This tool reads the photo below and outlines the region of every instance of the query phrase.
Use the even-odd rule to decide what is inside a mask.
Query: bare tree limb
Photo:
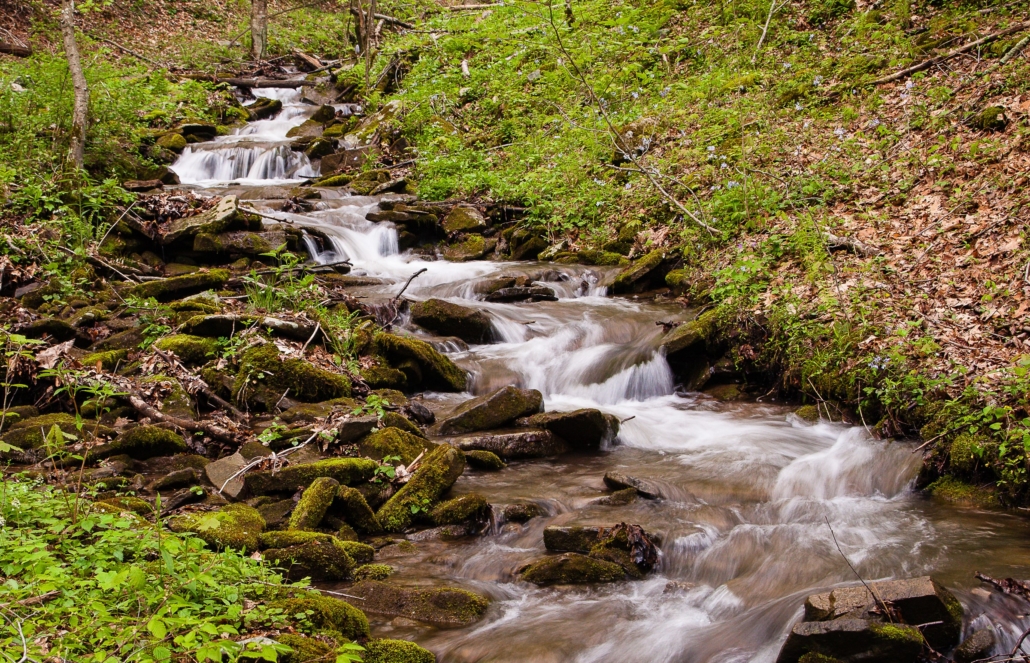
[[[118,49],[143,61],[160,68],[165,68],[166,66],[134,51],[112,40],[103,37],[90,35],[92,38],[101,41],[117,48]]]
[[[770,6],[766,21],[763,28],[762,33],[751,59],[751,63],[754,64],[766,37],[771,20],[775,12],[786,4],[786,0],[777,7],[776,0],[770,0]]]
[[[12,55],[18,57],[30,57],[33,52],[31,48],[5,42],[0,42],[0,53]]]

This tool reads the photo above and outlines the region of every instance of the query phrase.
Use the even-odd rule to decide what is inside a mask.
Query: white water
[[[547,515],[484,537],[451,543],[423,542],[413,554],[385,547],[377,560],[396,566],[398,582],[457,584],[489,595],[494,602],[486,618],[471,628],[447,631],[373,618],[376,635],[415,639],[447,662],[616,662],[620,663],[773,661],[807,594],[856,580],[837,544],[866,580],[932,573],[958,593],[974,626],[994,625],[1009,649],[1027,622],[1016,599],[973,594],[973,569],[1000,576],[1030,576],[1025,551],[1030,534],[1024,522],[1009,516],[938,506],[911,492],[910,485],[919,463],[909,442],[875,441],[862,427],[800,423],[783,406],[719,403],[702,395],[676,391],[674,378],[658,347],[662,331],[654,322],[681,319],[685,313],[676,306],[604,297],[609,269],[480,261],[465,263],[427,260],[399,253],[395,227],[364,221],[378,201],[327,193],[314,213],[277,216],[328,235],[333,247],[321,253],[309,242],[312,257],[322,263],[351,260],[354,274],[381,277],[388,284],[368,289],[371,296],[393,296],[413,273],[426,269],[404,293],[411,298],[440,297],[482,309],[492,318],[497,342],[450,353],[459,364],[471,371],[479,394],[511,383],[542,391],[549,411],[596,407],[625,420],[617,443],[608,453],[511,464],[502,473],[465,473],[454,491],[482,493],[495,505],[528,499],[540,505]],[[610,524],[621,521],[638,523],[663,538],[661,571],[647,580],[587,588],[538,588],[517,581],[516,569],[542,555],[541,531],[548,524]],[[220,141],[214,165],[194,167],[194,179],[219,187],[238,175],[220,160],[251,139],[275,144],[303,114],[288,116]],[[502,275],[527,275],[556,291],[558,302],[499,304],[483,302],[475,283]],[[667,499],[612,507],[592,504],[603,493],[602,475],[612,468],[657,483]],[[276,159],[274,147],[253,146],[253,163]],[[454,395],[426,394],[427,401],[444,408],[459,401]],[[261,185],[282,181],[278,165],[251,183]],[[668,581],[685,584],[667,593]]]

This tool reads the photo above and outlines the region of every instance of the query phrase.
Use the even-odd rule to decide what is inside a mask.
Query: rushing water
[[[479,492],[495,505],[532,500],[547,514],[523,525],[505,524],[482,536],[458,541],[419,541],[414,553],[387,546],[378,559],[397,568],[394,580],[416,584],[464,586],[494,599],[486,618],[469,628],[442,630],[401,619],[371,619],[377,635],[414,639],[446,661],[616,662],[621,663],[773,661],[807,594],[857,580],[836,545],[866,580],[932,574],[956,592],[966,609],[967,632],[993,623],[1006,652],[1029,622],[1019,601],[981,589],[972,572],[1027,578],[1030,574],[1026,550],[1030,529],[1018,516],[935,504],[910,490],[920,460],[908,441],[875,441],[863,428],[825,423],[806,425],[777,404],[724,404],[701,394],[680,392],[661,353],[659,320],[683,319],[685,312],[675,306],[605,296],[611,270],[570,265],[488,262],[448,263],[398,253],[396,228],[364,220],[379,201],[327,192],[314,213],[277,215],[287,222],[321,231],[333,244],[322,253],[311,243],[312,258],[324,263],[350,259],[354,274],[380,277],[385,285],[364,288],[368,297],[391,297],[417,270],[426,269],[404,293],[412,299],[438,297],[480,308],[492,318],[497,343],[467,347],[451,343],[453,360],[473,374],[473,391],[480,394],[510,383],[542,391],[549,411],[595,407],[625,420],[616,443],[602,453],[512,463],[500,473],[467,472],[455,486],[455,493]],[[543,554],[542,531],[549,524],[613,524],[621,521],[639,524],[662,538],[660,571],[646,580],[576,588],[540,588],[516,581],[516,569]],[[307,160],[290,161],[285,133],[309,114],[295,93],[279,92],[286,106],[279,118],[251,124],[237,134],[188,150],[173,167],[184,180],[220,190],[235,183],[258,198],[266,185],[289,183],[314,172]],[[494,276],[529,275],[557,291],[557,302],[502,304],[484,302],[475,285]],[[611,468],[656,482],[667,498],[609,507],[593,503],[604,494],[602,476]],[[454,394],[426,394],[427,403],[443,411],[462,400]]]

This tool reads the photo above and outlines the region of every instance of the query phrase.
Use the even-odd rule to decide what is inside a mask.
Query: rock
[[[491,293],[486,297],[486,301],[500,303],[510,303],[524,301],[530,301],[534,302],[545,301],[558,301],[557,297],[552,289],[544,286],[518,286],[514,287],[508,287],[499,289]]]
[[[486,598],[465,590],[456,588],[408,588],[391,585],[367,579],[348,588],[347,593],[362,598],[358,603],[366,613],[398,616],[442,627],[461,627],[474,623],[483,617],[490,603]]]
[[[269,330],[275,335],[306,343],[315,331],[315,325],[277,318],[270,316],[251,316],[231,314],[195,315],[182,324],[180,331],[193,335],[216,338],[225,337],[230,337],[236,332],[251,326]]]
[[[288,578],[295,581],[309,578],[313,581],[337,581],[346,579],[357,565],[340,541],[332,537],[328,539],[314,539],[300,544],[282,548],[273,548],[265,550],[263,556],[271,565],[284,569]]]
[[[19,325],[14,328],[14,332],[32,339],[40,339],[49,337],[58,342],[64,342],[76,337],[75,328],[67,321],[56,318],[43,318],[25,324]]]
[[[983,131],[1003,131],[1009,123],[1009,118],[1006,114],[1006,108],[1002,106],[989,106],[978,112],[971,114],[968,118],[968,124],[975,129]]]
[[[321,105],[310,117],[311,120],[324,124],[328,123],[334,120],[336,115],[336,111],[334,107],[330,105]]]
[[[187,147],[187,142],[184,136],[178,133],[172,132],[159,137],[156,142],[157,146],[166,150],[169,150],[177,154],[181,153]]]
[[[685,387],[690,390],[700,389],[708,379],[710,366],[708,357],[709,349],[706,339],[706,329],[711,325],[715,311],[700,316],[695,320],[683,323],[666,334],[661,343],[661,348],[665,353],[667,362]]]
[[[226,196],[221,199],[217,206],[198,214],[173,220],[164,225],[160,233],[161,244],[168,245],[183,237],[191,237],[199,233],[216,234],[233,229],[250,229],[251,223],[251,218],[240,210],[236,196]]]
[[[641,580],[646,573],[653,571],[659,560],[659,551],[649,536],[640,526],[621,523],[611,528],[606,528],[601,534],[598,542],[590,548],[589,557],[618,564],[629,577]]]
[[[568,452],[568,445],[548,430],[528,430],[498,431],[474,434],[451,438],[446,440],[466,453],[476,451],[488,451],[506,460],[529,458],[538,458],[559,455]]]
[[[307,156],[311,159],[320,159],[333,153],[335,149],[335,143],[331,139],[320,138],[313,141],[304,151]]]
[[[530,427],[547,429],[567,442],[573,450],[596,450],[612,442],[618,433],[620,425],[618,418],[595,409],[582,409],[569,412],[544,412],[533,415],[516,423]]]
[[[543,538],[544,546],[548,551],[563,552],[576,552],[586,554],[601,540],[605,528],[594,526],[587,527],[579,526],[564,527],[560,526],[549,526],[544,529]]]
[[[164,184],[159,178],[154,180],[130,180],[123,182],[122,187],[126,190],[132,192],[144,192],[163,188]]]
[[[205,474],[215,489],[232,498],[237,498],[243,490],[244,484],[242,477],[237,477],[229,481],[231,477],[241,470],[247,463],[246,459],[238,452],[231,455],[212,462],[205,467]]]
[[[277,99],[272,99],[264,97],[257,97],[253,103],[244,108],[248,115],[251,122],[261,120],[271,119],[277,115],[282,109],[282,102]]]
[[[802,622],[795,625],[779,653],[776,663],[798,663],[803,656],[810,653],[829,656],[844,663],[914,663],[922,650],[922,638],[918,629],[910,626],[883,623],[860,619],[838,619],[824,622]]]
[[[380,420],[383,428],[395,428],[420,438],[427,439],[424,432],[415,424],[403,415],[396,412],[387,411]],[[394,402],[390,400],[391,404]]]
[[[322,173],[333,173],[341,170],[359,168],[365,164],[371,157],[378,154],[377,148],[370,146],[353,148],[345,148],[323,157],[321,163]],[[330,187],[347,185],[353,178],[345,175],[346,181],[332,177],[323,178],[315,182],[314,186]]]
[[[456,262],[462,262],[481,259],[487,251],[487,241],[482,235],[476,234],[470,234],[460,241],[454,242],[444,247],[442,253],[445,260]]]
[[[260,495],[275,493],[293,493],[299,488],[305,488],[318,477],[331,477],[337,480],[340,484],[353,485],[366,482],[372,478],[378,464],[373,460],[354,458],[337,458],[286,467],[274,473],[269,470],[249,473],[244,476],[245,487],[251,494]]]
[[[204,364],[218,356],[218,344],[214,339],[184,334],[176,334],[158,339],[154,344],[158,349],[173,352],[186,366],[198,366]]]
[[[318,138],[322,136],[324,128],[322,123],[312,119],[309,119],[297,126],[291,128],[286,134],[287,138]]]
[[[339,482],[330,477],[318,477],[306,488],[291,515],[288,526],[288,530],[313,530],[318,527],[333,501],[340,486]]]
[[[502,522],[512,522],[523,523],[544,514],[539,506],[535,504],[527,502],[508,504],[501,509],[500,516]]]
[[[988,658],[993,652],[997,639],[993,628],[983,628],[974,632],[960,644],[954,653],[954,659],[956,663],[971,663],[977,660]]]
[[[238,255],[256,258],[273,251],[279,246],[290,243],[291,238],[287,233],[276,231],[265,232],[243,231],[230,231],[216,234],[206,233],[199,233],[194,236],[193,251],[199,253],[208,253]]]
[[[375,516],[386,532],[400,532],[410,526],[415,517],[412,507],[417,511],[427,509],[441,497],[457,480],[463,472],[465,467],[464,455],[457,449],[448,445],[440,445],[423,459],[420,465],[408,482],[380,508]]]
[[[636,490],[639,495],[647,499],[662,499],[664,495],[660,487],[649,481],[630,476],[616,471],[608,471],[604,477],[604,482],[611,490],[616,491],[628,488],[632,488]]]
[[[470,232],[479,231],[486,228],[487,224],[485,217],[474,207],[462,205],[457,205],[443,218],[442,225],[445,231],[449,233]]]
[[[208,290],[221,288],[230,278],[229,271],[221,269],[213,269],[208,271],[168,278],[162,280],[145,282],[132,288],[132,294],[145,298],[153,297],[162,302],[166,302]]]
[[[365,643],[364,663],[436,663],[436,658],[434,654],[413,642],[389,639],[374,639]]]
[[[113,430],[105,426],[98,426],[97,422],[90,420],[83,421],[82,433],[80,433],[75,416],[64,413],[53,413],[20,420],[9,426],[3,436],[4,441],[23,450],[35,449],[44,447],[48,436],[54,443],[51,433],[52,428],[56,426],[68,440],[77,439],[84,434],[87,439],[92,438],[94,429],[99,437],[113,434]]]
[[[273,344],[269,343],[246,350],[240,358],[240,370],[233,387],[233,399],[237,402],[245,402],[254,409],[271,411],[286,393],[293,400],[305,402],[318,402],[351,395],[351,381],[345,376],[327,371],[308,362],[304,358],[281,359],[278,348]]]
[[[537,259],[538,255],[548,248],[548,244],[543,238],[537,237],[532,237],[527,240],[517,245],[511,252],[511,256],[512,260],[533,260]]]
[[[492,333],[492,324],[489,317],[481,311],[438,299],[431,299],[411,304],[410,309],[412,322],[432,332],[446,336],[455,336],[469,343],[484,343],[490,340]]]
[[[152,483],[150,487],[151,490],[157,492],[164,490],[192,486],[200,483],[200,475],[196,469],[192,468],[186,468],[174,471]]]
[[[492,452],[483,450],[470,450],[464,452],[469,465],[474,468],[487,471],[497,471],[503,469],[507,466],[501,458]]]
[[[9,429],[13,426],[28,419],[39,416],[38,410],[35,406],[29,405],[24,405],[20,406],[10,406],[6,410],[0,409],[0,432]]]
[[[620,566],[602,560],[598,560],[576,553],[566,553],[561,555],[546,557],[521,569],[520,573],[523,580],[539,585],[568,584],[583,584],[613,582],[625,579],[625,574]]]
[[[523,390],[512,386],[508,386],[487,395],[477,397],[465,402],[437,425],[439,433],[445,435],[452,435],[499,428],[521,417],[539,412],[543,405],[542,394],[536,390]],[[477,447],[467,447],[473,449]]]
[[[402,411],[413,421],[423,425],[430,425],[436,422],[435,413],[419,401],[414,400],[409,402],[404,406]]]
[[[636,488],[627,488],[614,491],[609,495],[598,499],[593,502],[594,504],[610,506],[622,506],[630,503],[637,499],[638,495]]]
[[[375,338],[375,343],[381,353],[391,361],[397,364],[410,360],[416,364],[420,370],[424,386],[431,389],[460,392],[465,390],[467,383],[467,374],[446,357],[425,342],[417,339],[386,333],[378,333]]]
[[[278,654],[277,663],[309,663],[322,660],[327,661],[335,659],[335,648],[323,642],[307,636],[296,634],[285,633],[276,636],[275,642],[289,647],[292,651],[286,654]],[[253,660],[245,656],[241,656],[241,660]],[[238,642],[242,645],[246,640]]]
[[[358,450],[364,456],[377,460],[392,456],[399,456],[403,464],[407,465],[414,461],[419,455],[428,450],[435,448],[436,444],[397,428],[389,427],[371,433],[358,442]]]
[[[208,545],[218,550],[228,548],[249,551],[258,550],[258,536],[264,529],[266,525],[257,510],[244,504],[232,504],[214,512],[197,512],[186,515],[172,517],[168,522],[168,527],[175,533],[189,532],[201,539]]]
[[[140,426],[136,425],[121,433],[112,443],[90,450],[89,457],[99,459],[125,454],[136,460],[143,460],[160,456],[168,456],[180,453],[185,453],[189,450],[184,440],[176,432],[154,426]]]
[[[356,569],[353,573],[354,579],[358,581],[365,580],[373,580],[382,581],[387,579],[393,572],[393,567],[385,564],[366,564]]]
[[[476,493],[470,493],[441,503],[432,509],[429,515],[433,523],[438,526],[446,525],[469,524],[476,526],[481,526],[489,521],[491,513],[491,505],[480,495]]]
[[[178,127],[178,131],[186,138],[194,137],[203,141],[212,140],[217,134],[217,127],[211,124],[194,122],[183,124]]]
[[[285,526],[292,511],[295,506],[293,499],[285,499],[260,503],[256,508],[265,520],[268,527],[276,529]]]
[[[346,486],[340,486],[330,507],[330,513],[341,518],[359,532],[366,535],[382,534],[382,527],[375,515],[363,496],[357,489]]]
[[[366,639],[370,633],[368,621],[362,611],[341,600],[312,592],[309,597],[289,599],[269,602],[268,607],[284,615],[294,615],[302,613],[307,614],[307,621],[316,629],[341,636],[350,640]]]
[[[653,251],[638,259],[631,265],[622,270],[616,277],[612,285],[612,293],[617,294],[626,294],[643,291],[653,286],[652,280],[659,275],[661,266],[665,255],[660,251]]]
[[[923,636],[934,649],[945,650],[957,643],[961,632],[963,610],[957,598],[930,576],[916,578],[875,582],[869,583],[878,598],[892,607],[905,624],[918,625],[941,622],[921,629]],[[864,586],[836,588],[830,592],[809,596],[805,603],[805,620],[810,621],[820,621],[844,618],[868,618],[872,609],[877,605],[875,599]]]

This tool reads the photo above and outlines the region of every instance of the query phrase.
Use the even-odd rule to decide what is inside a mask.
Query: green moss
[[[524,568],[521,574],[523,580],[540,585],[563,584],[583,584],[612,582],[624,579],[625,575],[622,568],[618,565],[607,561],[594,559],[577,553],[567,553],[560,555],[546,557]]]
[[[395,428],[415,436],[426,439],[425,433],[415,424],[399,413],[390,411],[385,413],[381,420],[383,428]],[[391,404],[397,404],[392,400],[388,399]]]
[[[483,450],[464,451],[464,453],[469,465],[477,469],[489,471],[497,471],[507,467],[506,463],[494,453]]]
[[[471,522],[484,522],[490,517],[491,507],[485,498],[478,494],[472,493],[443,502],[432,509],[430,516],[434,524],[438,526]]]
[[[480,595],[458,588],[406,588],[367,579],[352,586],[348,592],[363,599],[359,604],[369,613],[401,616],[423,622],[444,626],[463,626],[473,623],[482,617],[489,606],[489,601]]]
[[[168,527],[174,532],[190,532],[215,549],[229,548],[249,551],[258,550],[258,537],[265,527],[265,522],[257,510],[244,504],[232,504],[214,512],[199,512],[171,518],[168,522]]]
[[[811,652],[801,656],[797,663],[841,663],[838,659],[823,655],[818,653]]]
[[[0,418],[0,432],[11,428],[17,424],[27,419],[39,416],[38,410],[35,406],[27,405],[22,406],[13,406],[8,408],[2,412],[2,418]]]
[[[660,266],[665,257],[662,251],[653,251],[640,258],[631,265],[620,272],[615,279],[612,285],[612,291],[616,294],[623,294],[641,290],[647,285],[647,277]]]
[[[76,425],[76,418],[72,415],[64,413],[53,413],[25,419],[14,424],[3,435],[3,441],[24,450],[42,448],[52,428],[56,426],[70,439],[77,439],[82,435]],[[84,420],[82,431],[92,431],[95,427],[95,421]],[[111,431],[107,427],[100,427],[105,434]]]
[[[597,503],[612,506],[622,506],[636,501],[638,494],[636,489],[631,487],[615,491],[609,495],[598,500]]]
[[[944,502],[974,506],[982,508],[995,508],[1001,506],[993,488],[993,487],[971,485],[951,476],[945,476],[933,482],[924,490],[934,498]]]
[[[271,531],[260,534],[258,538],[258,544],[260,549],[265,549],[284,548],[301,545],[313,541],[329,543],[334,539],[333,535],[320,532],[297,530],[287,530],[285,531]]]
[[[355,529],[346,523],[343,523],[336,532],[335,536],[342,541],[359,541],[359,536]]]
[[[370,387],[377,388],[394,388],[403,389],[407,387],[407,377],[404,372],[386,365],[381,364],[366,368],[362,368],[360,373],[363,379]]]
[[[168,301],[212,289],[219,289],[229,280],[231,276],[227,269],[213,269],[206,272],[201,272],[155,281],[150,281],[137,285],[132,289],[132,293],[143,298],[153,297],[161,301]]]
[[[269,563],[284,570],[287,577],[296,582],[308,577],[313,581],[335,581],[347,579],[356,565],[354,560],[348,553],[342,542],[333,537],[326,539],[319,538],[295,545],[282,548],[269,548],[264,551],[263,556]]]
[[[297,598],[271,602],[268,607],[281,610],[289,616],[307,612],[307,622],[318,632],[323,632],[336,636],[341,636],[351,640],[355,640],[368,637],[370,633],[367,618],[360,610],[341,600],[324,596],[314,596],[306,598]]]
[[[338,490],[331,508],[333,514],[339,516],[361,533],[368,535],[378,534],[382,532],[382,528],[375,515],[363,496],[357,489],[342,485]]]
[[[340,485],[338,481],[330,477],[319,477],[312,482],[302,495],[289,519],[288,530],[312,530],[318,527],[334,499]]]
[[[161,147],[178,153],[183,151],[187,145],[186,139],[180,133],[168,133],[158,138],[156,144]]]
[[[381,581],[387,579],[393,572],[393,567],[385,564],[366,564],[357,568],[353,573],[354,579],[358,581],[365,580],[374,580]]]
[[[426,509],[439,499],[441,495],[449,489],[464,471],[465,461],[463,453],[459,450],[448,445],[440,445],[424,458],[420,467],[409,480],[375,515],[386,532],[399,532],[411,525],[414,517],[412,506],[418,511]]]
[[[482,235],[476,234],[471,234],[460,241],[452,243],[444,248],[442,253],[444,258],[449,261],[460,262],[474,260],[481,258],[486,251],[486,241]]]
[[[177,334],[160,339],[154,343],[158,349],[173,352],[185,365],[196,366],[206,363],[213,357],[217,356],[218,345],[216,340],[187,334]]]
[[[88,354],[80,360],[83,365],[91,367],[95,366],[99,363],[104,370],[111,371],[115,369],[119,364],[125,361],[128,355],[128,351],[124,349],[105,351]]]
[[[342,174],[338,175],[334,175],[319,179],[314,182],[312,186],[323,187],[341,187],[350,184],[354,177],[351,175]]]
[[[870,622],[870,629],[874,634],[880,638],[891,641],[909,643],[914,645],[921,646],[923,642],[923,637],[917,628],[905,625]]]
[[[283,655],[278,658],[279,663],[313,663],[317,661],[330,661],[334,659],[334,648],[325,643],[306,636],[295,634],[283,634],[275,637],[279,643],[289,646],[293,650],[288,654]]]
[[[969,124],[974,128],[983,131],[1000,131],[1004,130],[1008,123],[1008,119],[1006,115],[1006,108],[999,106],[990,106],[977,113],[973,114],[969,119]]]
[[[148,516],[154,514],[154,506],[150,503],[138,497],[126,496],[120,496],[97,501],[100,504],[108,504],[118,508],[120,512],[125,511],[131,512],[141,516]]]
[[[95,450],[90,455],[96,458],[103,458],[115,455],[125,454],[136,460],[145,460],[150,458],[188,452],[188,447],[182,437],[173,431],[155,426],[135,426],[122,433],[111,443]]]
[[[360,542],[343,540],[345,541],[339,541],[339,545],[359,564],[366,564],[370,563],[374,560],[375,550],[372,546]]]
[[[666,274],[665,281],[666,285],[675,290],[680,291],[686,290],[691,284],[689,271],[685,269],[681,269],[679,270],[673,270]]]
[[[318,402],[351,395],[351,383],[345,376],[333,373],[317,367],[300,358],[281,360],[278,349],[272,344],[265,344],[246,351],[242,356],[240,370],[233,387],[234,398],[254,406],[270,409],[288,389],[290,398],[306,402]]]
[[[374,336],[374,341],[380,352],[392,362],[399,362],[405,360],[414,360],[421,370],[425,387],[441,390],[461,392],[465,390],[467,385],[467,374],[459,368],[448,358],[443,355],[426,342],[409,337],[403,337],[393,334],[381,332]]]
[[[814,405],[806,405],[800,407],[794,411],[795,416],[796,416],[803,421],[811,423],[817,423],[820,418],[819,409]]]
[[[610,251],[582,250],[575,255],[581,263],[591,265],[610,266],[627,265],[629,261],[619,253]]]
[[[337,458],[283,468],[277,472],[267,471],[248,473],[244,478],[245,487],[253,494],[258,495],[281,492],[294,492],[299,488],[307,487],[318,477],[332,477],[342,484],[351,485],[367,482],[373,477],[377,463],[369,459],[349,458]]]
[[[986,449],[992,445],[991,440],[982,436],[968,433],[964,433],[955,437],[950,446],[950,454],[949,465],[952,470],[961,475],[971,475],[979,465]]]
[[[408,465],[426,450],[435,448],[436,444],[398,428],[388,427],[371,433],[363,438],[358,443],[358,450],[364,456],[377,460],[390,456],[400,456],[402,464]]]
[[[365,645],[364,663],[435,663],[436,659],[434,654],[412,642],[399,640],[383,639],[369,640]]]

